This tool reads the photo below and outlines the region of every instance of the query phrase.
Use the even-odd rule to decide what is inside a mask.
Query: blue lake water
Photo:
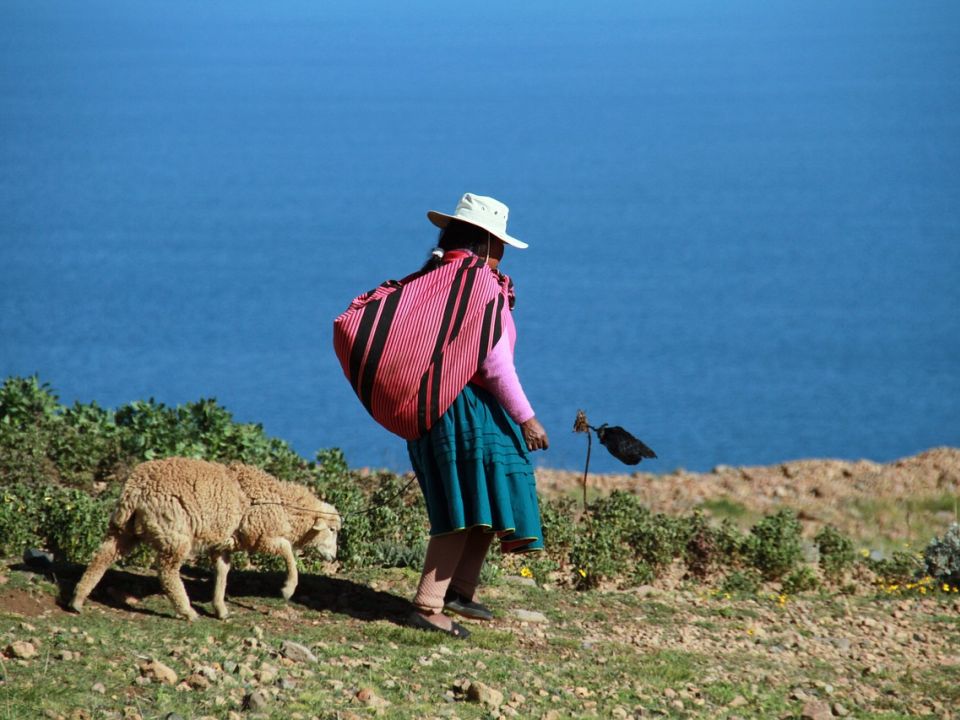
[[[171,405],[213,395],[241,420],[259,422],[309,457],[320,447],[341,446],[352,464],[408,468],[404,443],[370,420],[343,377],[331,347],[331,322],[355,294],[419,267],[436,237],[425,211],[451,211],[463,191],[492,195],[511,205],[510,233],[531,243],[529,251],[508,251],[503,267],[517,283],[518,366],[526,391],[551,436],[552,448],[537,460],[548,467],[582,467],[586,440],[570,432],[576,411],[632,430],[660,454],[649,470],[774,462],[816,456],[886,460],[960,440],[960,5],[955,2],[757,2],[445,3],[190,2],[122,3],[0,0],[0,377],[38,373],[66,402],[95,400],[110,407],[148,396]],[[592,468],[616,471],[616,460],[595,452]]]

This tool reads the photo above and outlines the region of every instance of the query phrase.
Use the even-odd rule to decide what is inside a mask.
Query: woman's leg
[[[468,533],[461,531],[444,535],[431,537],[428,544],[424,566],[417,592],[414,598],[413,603],[417,610],[431,622],[446,629],[450,627],[450,619],[443,615],[444,597],[461,559]]]
[[[480,573],[485,559],[495,534],[480,527],[474,527],[468,531],[459,562],[453,574],[450,589],[468,600],[473,600],[479,581]]]

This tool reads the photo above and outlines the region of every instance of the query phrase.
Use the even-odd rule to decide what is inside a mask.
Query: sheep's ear
[[[319,516],[315,521],[314,525],[312,529],[319,532],[325,529],[330,529],[330,525],[324,516]]]

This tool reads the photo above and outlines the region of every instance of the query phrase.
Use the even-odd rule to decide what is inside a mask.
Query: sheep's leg
[[[213,598],[213,605],[216,616],[220,619],[225,619],[229,614],[225,601],[225,595],[227,576],[230,569],[230,561],[231,557],[229,551],[212,551],[211,558],[215,564],[216,571]]]
[[[189,554],[191,547],[190,538],[180,535],[164,538],[157,557],[158,573],[161,586],[165,593],[171,601],[177,613],[189,621],[195,620],[199,615],[192,608],[180,575],[180,568]]]
[[[70,610],[80,613],[86,599],[102,578],[108,568],[124,555],[128,553],[135,543],[134,538],[118,533],[111,533],[104,541],[90,562],[87,568],[75,588],[73,597],[69,605]]]
[[[287,568],[287,578],[285,583],[282,588],[282,595],[285,600],[289,600],[292,596],[298,584],[298,574],[295,557],[291,543],[285,538],[279,537],[268,539],[265,545],[266,551],[282,556],[286,562]]]

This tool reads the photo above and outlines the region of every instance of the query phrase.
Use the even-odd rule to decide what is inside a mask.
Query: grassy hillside
[[[109,410],[93,404],[62,407],[51,389],[34,378],[9,378],[0,388],[0,559],[0,672],[0,718],[196,719],[201,718],[473,718],[664,717],[787,718],[955,716],[960,698],[960,527],[952,531],[960,478],[960,451],[946,447],[889,464],[807,461],[766,468],[718,468],[712,473],[590,477],[590,506],[580,507],[579,474],[550,470],[538,474],[548,552],[517,559],[493,553],[484,570],[483,599],[498,615],[492,623],[469,622],[473,636],[464,642],[405,628],[427,533],[422,500],[407,476],[350,468],[336,449],[306,460],[256,425],[239,424],[212,399],[170,409],[151,400]],[[81,616],[62,609],[104,529],[124,476],[140,461],[171,454],[255,464],[286,480],[303,483],[338,506],[345,519],[337,564],[303,557],[301,583],[290,603],[282,602],[276,558],[240,556],[228,585],[229,620],[217,621],[210,609],[211,579],[203,563],[183,568],[188,591],[202,617],[192,624],[175,618],[143,551],[107,573]],[[26,547],[50,551],[53,560],[22,561]]]

